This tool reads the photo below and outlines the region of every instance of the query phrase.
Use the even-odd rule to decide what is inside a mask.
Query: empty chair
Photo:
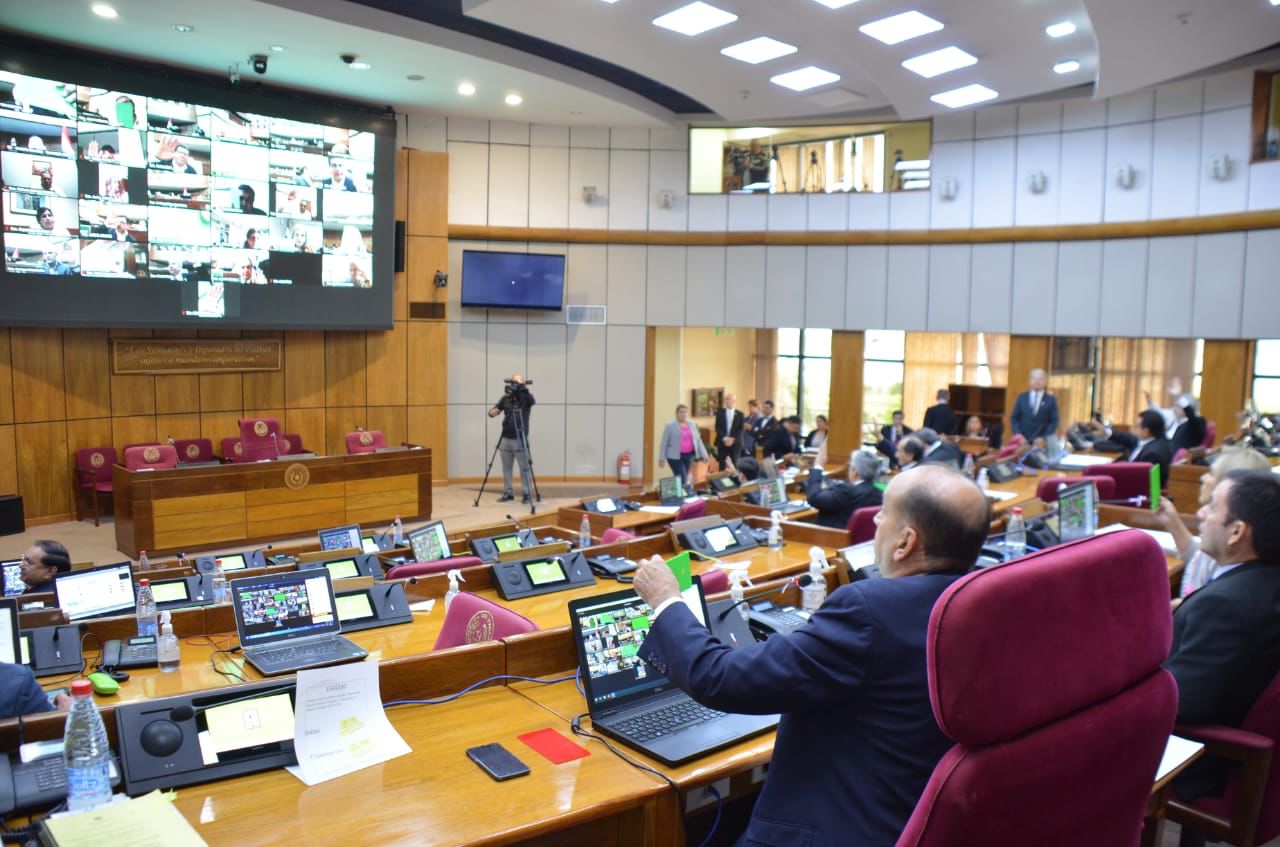
[[[177,439],[174,444],[180,462],[209,462],[215,460],[213,445],[211,439],[205,438],[192,438],[190,439]]]
[[[383,432],[379,430],[358,430],[346,434],[345,441],[348,454],[362,454],[373,453],[378,449],[386,446]]]
[[[1143,497],[1147,499],[1150,495],[1150,471],[1153,465],[1148,462],[1114,462],[1105,464],[1087,466],[1083,471],[1083,476],[1110,476],[1115,482],[1114,497],[1120,499]]]
[[[604,545],[633,540],[638,536],[621,529],[611,527],[605,529],[601,537],[601,544]]]
[[[727,572],[718,568],[713,568],[700,575],[701,582],[704,594],[709,595],[729,591],[730,583]]]
[[[301,436],[296,433],[285,433],[282,437],[281,447],[283,452],[290,455],[294,455],[308,452],[304,446]]]
[[[1037,487],[1036,497],[1043,502],[1047,503],[1057,501],[1059,488],[1063,485],[1071,485],[1084,481],[1081,477],[1064,477],[1047,477],[1040,480]],[[1097,500],[1106,501],[1115,499],[1116,484],[1113,478],[1105,476],[1090,477],[1097,491]]]
[[[163,445],[137,446],[126,448],[124,456],[125,467],[132,471],[150,469],[168,469],[176,467],[178,463],[176,451],[172,445]]]
[[[239,419],[240,437],[244,456],[247,461],[256,461],[264,459],[274,459],[286,452],[283,444],[279,441],[280,427],[278,419],[272,418]]]
[[[927,670],[932,708],[940,729],[957,743],[938,762],[896,847],[1033,844],[1037,847],[1137,847],[1155,772],[1174,724],[1178,693],[1172,675],[1162,668],[1172,637],[1165,556],[1155,541],[1133,529],[1075,542],[971,574],[950,585],[932,609],[927,637]]]
[[[875,534],[875,517],[881,510],[881,506],[870,506],[857,509],[851,515],[847,525],[850,544],[857,544],[873,539]]]
[[[498,640],[508,636],[539,630],[538,626],[528,619],[502,606],[473,594],[464,592],[455,595],[445,615],[441,632],[433,648],[437,650],[481,642]]]
[[[693,519],[703,517],[706,511],[706,501],[700,498],[681,505],[674,517],[673,521],[680,521]]]
[[[1171,464],[1182,464],[1187,462],[1190,455],[1187,448],[1179,448],[1174,454],[1171,460]]]
[[[130,448],[137,447],[160,446],[161,442],[155,441],[149,442],[139,442],[126,444],[120,454],[123,456]]]
[[[243,446],[239,437],[227,437],[220,440],[223,461],[231,463],[239,463],[247,461],[244,455]]]
[[[114,447],[104,446],[76,450],[74,471],[76,519],[81,520],[81,495],[87,492],[92,502],[95,526],[100,526],[100,497],[104,496],[111,497],[113,492],[112,467],[117,461],[117,453]]]
[[[484,564],[480,558],[473,556],[460,556],[456,557],[421,563],[417,562],[394,566],[386,572],[385,579],[389,580],[428,575],[445,572],[449,570],[480,566]]]

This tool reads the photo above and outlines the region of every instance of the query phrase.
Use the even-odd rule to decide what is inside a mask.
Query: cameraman
[[[508,502],[513,500],[512,468],[514,459],[519,458],[523,503],[529,503],[532,489],[528,455],[521,445],[517,431],[515,411],[519,411],[526,439],[528,437],[530,409],[536,402],[525,383],[524,377],[517,373],[506,381],[505,395],[487,412],[489,417],[496,417],[499,413],[504,415],[499,445],[502,461],[504,484],[504,493],[498,502]]]

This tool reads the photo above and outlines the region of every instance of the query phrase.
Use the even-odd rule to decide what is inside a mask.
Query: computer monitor
[[[241,645],[246,648],[261,644],[307,636],[338,633],[340,627],[335,608],[336,604],[328,571],[321,569],[309,569],[237,580],[232,583],[233,606]]]
[[[363,553],[367,554],[374,553],[378,553],[381,549],[375,536],[366,535],[361,537],[361,548]]]
[[[727,491],[736,489],[740,487],[740,483],[737,477],[730,473],[722,473],[708,476],[708,482],[713,491],[720,492]]]
[[[17,664],[22,663],[18,618],[17,601],[10,599],[0,599],[0,662],[11,664]]]
[[[190,598],[187,580],[185,578],[151,583],[153,598],[157,604],[161,604],[181,602],[188,602]]]
[[[130,561],[60,574],[56,576],[54,584],[58,605],[70,621],[121,613],[132,610],[135,605],[135,594]]]
[[[491,539],[495,547],[499,553],[506,553],[522,549],[523,545],[519,533],[507,534],[509,535],[496,536]]]
[[[367,588],[358,591],[336,595],[336,610],[340,624],[345,624],[377,617]]]
[[[324,566],[328,571],[332,579],[336,580],[339,579],[354,578],[360,575],[359,568],[354,558],[344,558],[325,562]]]
[[[1059,538],[1062,543],[1092,536],[1096,533],[1096,487],[1092,481],[1088,480],[1061,488],[1058,494],[1058,516]]]
[[[356,525],[349,525],[321,530],[318,534],[320,545],[322,550],[362,549],[360,527]]]
[[[760,505],[766,507],[782,505],[788,502],[788,498],[786,490],[786,482],[780,478],[770,480],[760,486],[758,496]]]
[[[22,559],[2,561],[0,565],[3,569],[3,596],[11,596],[22,594],[27,588],[21,577],[21,571]]]
[[[244,553],[235,553],[217,557],[220,562],[224,573],[237,570],[242,570],[247,568],[246,559]]]
[[[683,483],[680,477],[676,476],[670,476],[659,479],[659,496],[661,501],[665,504],[673,504],[677,503],[683,499],[685,495]]]
[[[452,554],[442,521],[433,521],[409,533],[408,539],[413,552],[414,561],[421,563],[432,562],[452,557]]]

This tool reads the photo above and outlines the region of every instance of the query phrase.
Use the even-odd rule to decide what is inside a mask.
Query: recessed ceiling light
[[[176,24],[172,27],[176,32],[183,33],[190,33],[195,29],[191,25],[183,24]]]
[[[918,159],[916,160],[900,160],[894,163],[894,170],[898,172],[904,172],[914,170],[928,170],[931,166],[931,159]]]
[[[698,0],[697,1],[653,19],[652,24],[689,36],[694,36],[730,23],[737,20],[739,16]]]
[[[513,92],[506,95],[503,102],[510,106],[518,106],[524,101],[521,95]]]
[[[97,16],[109,19],[114,19],[118,17],[118,13],[115,8],[104,3],[96,3],[91,6],[91,11]]]
[[[766,36],[756,38],[727,47],[719,51],[724,55],[751,64],[757,64],[797,52],[797,47]]]
[[[935,102],[953,109],[959,108],[994,99],[998,97],[998,92],[980,84],[973,84],[934,95],[930,99]]]
[[[888,45],[893,45],[926,34],[938,31],[944,28],[942,23],[917,11],[913,10],[865,24],[859,28],[861,32]]]
[[[929,188],[930,186],[930,179],[915,179],[911,180],[904,180],[901,187],[905,190],[913,190]]]
[[[808,66],[803,68],[771,77],[771,82],[795,91],[802,91],[841,80],[839,75],[815,66]]]
[[[276,53],[282,53],[287,52],[287,47],[283,45],[277,45],[270,45],[269,48],[270,51]]]
[[[362,71],[360,70],[367,70],[371,68],[371,64],[367,62],[359,60],[357,60],[350,63],[349,66],[352,70]]]
[[[951,46],[945,48],[920,55],[902,62],[903,67],[925,78],[930,78],[962,68],[976,64],[977,58],[959,48]]]
[[[838,9],[859,1],[857,0],[817,0],[815,1],[831,9]]]
[[[421,74],[410,74],[406,76],[406,80],[413,81],[423,81],[425,78],[425,76]]]
[[[457,93],[463,96],[473,96],[476,92],[476,86],[469,82],[461,82],[457,88]]]
[[[1080,69],[1080,62],[1075,60],[1067,60],[1053,65],[1053,71],[1058,74],[1065,74],[1072,73]]]
[[[1075,24],[1069,21],[1062,21],[1046,27],[1046,33],[1053,38],[1060,38],[1074,33],[1077,28]]]

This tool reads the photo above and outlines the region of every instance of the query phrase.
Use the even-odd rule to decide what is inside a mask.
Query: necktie
[[[1038,414],[1040,403],[1040,392],[1033,392],[1032,396],[1032,400],[1033,414]]]

